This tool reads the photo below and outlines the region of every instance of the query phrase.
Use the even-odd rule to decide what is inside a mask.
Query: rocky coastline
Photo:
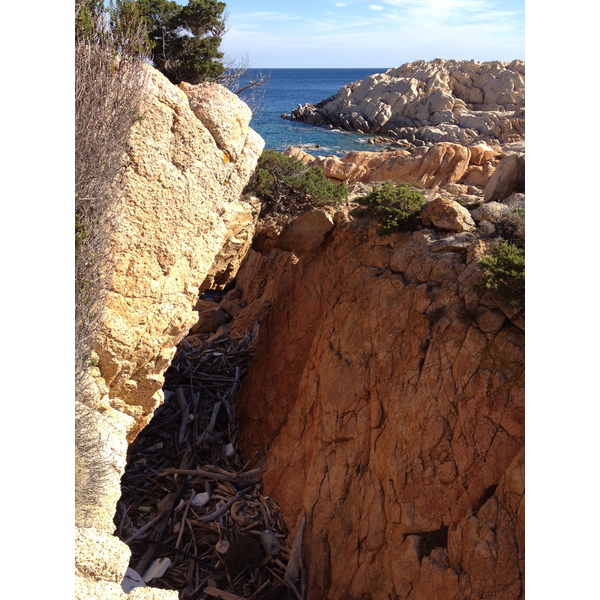
[[[480,62],[436,59],[432,61],[412,62],[343,86],[336,94],[313,105],[305,103],[292,111],[288,118],[321,127],[337,128],[345,131],[382,136],[393,141],[404,141],[416,146],[444,142],[472,145],[478,143],[503,144],[520,141],[524,138],[525,126],[524,90],[525,86],[525,62],[516,59],[510,63],[500,61]]]
[[[260,218],[260,201],[245,191],[265,143],[249,126],[250,109],[218,84],[174,85],[152,69],[142,118],[132,130],[121,188],[124,219],[112,239],[112,283],[90,379],[90,395],[76,402],[91,430],[84,437],[108,474],[106,487],[89,500],[76,523],[76,599],[169,600],[202,597],[274,599],[296,597],[287,568],[282,586],[253,595],[228,579],[193,579],[197,562],[221,552],[223,518],[231,520],[230,504],[241,491],[222,484],[211,505],[191,504],[207,482],[190,483],[185,471],[204,476],[205,465],[195,454],[184,452],[185,464],[166,500],[146,501],[147,513],[134,506],[115,514],[129,451],[165,400],[165,374],[185,352],[220,362],[220,342],[236,341],[228,351],[237,361],[244,351],[238,343],[252,331],[253,357],[243,382],[236,362],[230,382],[240,394],[222,401],[240,423],[238,463],[265,477],[246,502],[278,503],[290,536],[280,539],[283,553],[298,560],[297,574],[307,572],[303,598],[523,600],[524,594],[524,311],[504,303],[492,293],[477,294],[478,261],[494,241],[484,231],[506,213],[524,207],[525,172],[523,87],[524,63],[421,61],[345,86],[337,95],[301,113],[314,115],[314,123],[385,135],[406,147],[386,151],[315,157],[293,148],[285,153],[318,168],[333,182],[349,186],[347,205],[315,207],[288,219]],[[422,190],[425,202],[417,229],[378,237],[374,220],[353,217],[355,200],[384,182],[407,183]],[[149,553],[145,563],[163,559],[163,538],[150,538],[146,528],[169,513],[181,512],[181,529],[169,533],[177,558],[169,568],[187,576],[188,592],[161,586],[160,576],[146,577],[137,588],[124,586],[132,550],[114,535],[118,529]],[[198,428],[192,439],[195,452],[203,415],[185,419],[185,404],[176,390],[165,401],[181,403],[173,407],[175,448],[184,432]],[[235,460],[217,433],[211,451],[218,460]],[[195,546],[206,542],[207,523],[214,517],[210,551],[201,559]],[[166,472],[155,473],[142,460],[138,472],[167,486]],[[147,460],[167,451],[146,440]],[[199,528],[183,551],[179,548],[192,525]],[[258,538],[261,514],[245,533]],[[268,555],[255,569],[265,569],[274,558]],[[208,300],[206,290],[223,292]]]

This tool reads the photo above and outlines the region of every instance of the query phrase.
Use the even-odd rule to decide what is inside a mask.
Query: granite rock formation
[[[217,278],[223,284],[239,263],[230,262],[250,245],[258,207],[240,199],[241,193],[254,169],[265,142],[249,126],[251,110],[233,94],[217,84],[181,85],[179,90],[154,71],[149,85],[148,103],[132,132],[121,192],[124,206],[121,226],[112,239],[113,277],[103,324],[99,339],[99,369],[108,388],[111,405],[133,417],[130,439],[143,427],[162,400],[162,374],[169,364],[182,335],[194,324],[195,316],[192,310],[202,284]]]
[[[193,310],[201,286],[224,284],[233,276],[251,243],[258,212],[256,201],[241,199],[241,193],[257,163],[265,142],[248,126],[251,116],[250,109],[227,89],[211,83],[176,87],[151,67],[141,116],[132,129],[127,154],[123,158],[124,177],[116,192],[122,198],[122,214],[119,228],[112,237],[112,280],[97,346],[96,367],[89,372],[90,385],[83,404],[78,403],[78,457],[82,459],[82,481],[90,483],[90,466],[103,477],[77,508],[76,598],[147,599],[163,600],[177,598],[177,592],[138,587],[126,595],[120,585],[130,557],[129,548],[113,537],[115,505],[120,495],[120,479],[125,467],[127,442],[133,440],[161,403],[163,375],[175,352],[175,347],[199,317]]]
[[[414,148],[412,152],[407,150],[398,150],[374,152],[364,151],[349,152],[344,157],[328,156],[313,156],[298,148],[289,148],[283,153],[302,161],[309,166],[318,166],[331,181],[349,184],[356,182],[371,183],[389,181],[396,183],[407,183],[422,189],[434,189],[449,184],[467,181],[472,170],[482,171],[476,183],[477,187],[485,187],[495,170],[496,165],[503,154],[500,148],[494,150],[485,146],[465,147],[461,145],[442,142],[428,147]],[[484,176],[482,164],[487,168]]]
[[[291,111],[290,118],[318,126],[328,126],[365,134],[374,134],[421,143],[451,142],[469,146],[477,141],[512,142],[523,138],[525,125],[524,104],[525,64],[518,59],[510,63],[498,61],[489,62],[461,61],[437,59],[429,62],[416,61],[344,86],[334,95],[314,105],[306,104]]]
[[[244,301],[266,303],[271,307],[262,320],[255,356],[238,396],[238,414],[244,423],[241,442],[247,456],[266,453],[264,488],[281,507],[291,531],[305,515],[304,557],[308,572],[308,598],[332,599],[487,600],[521,600],[524,596],[523,450],[524,444],[524,333],[517,318],[514,324],[493,300],[472,291],[478,276],[477,260],[488,244],[469,231],[457,233],[431,229],[379,237],[373,224],[353,222],[338,212],[335,227],[317,249],[301,257],[276,249],[265,256],[251,251],[236,279]]]

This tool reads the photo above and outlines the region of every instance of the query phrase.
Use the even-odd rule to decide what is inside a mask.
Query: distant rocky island
[[[469,145],[482,142],[497,144],[518,143],[524,141],[525,125],[524,92],[525,88],[525,63],[519,59],[509,63],[500,61],[483,62],[436,59],[432,61],[415,61],[343,86],[336,94],[314,105],[302,104],[292,111],[288,118],[318,126],[342,129],[346,131],[387,137],[394,141],[418,146],[441,142]]]

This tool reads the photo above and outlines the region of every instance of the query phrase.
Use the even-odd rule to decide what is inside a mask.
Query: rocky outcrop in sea
[[[314,105],[306,104],[299,106],[291,112],[290,119],[302,121],[317,126],[338,128],[346,131],[383,136],[420,145],[427,143],[447,142],[468,145],[483,141],[502,144],[522,140],[525,128],[524,90],[525,86],[525,63],[519,59],[508,63],[500,61],[483,62],[436,59],[432,61],[416,61],[344,86],[333,96]]]

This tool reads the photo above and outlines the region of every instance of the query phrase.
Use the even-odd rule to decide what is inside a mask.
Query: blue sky
[[[293,0],[226,0],[228,28],[221,47],[229,59],[239,60],[246,56],[253,68],[304,67],[394,67],[413,60],[438,58],[482,61],[524,59],[524,0]]]

